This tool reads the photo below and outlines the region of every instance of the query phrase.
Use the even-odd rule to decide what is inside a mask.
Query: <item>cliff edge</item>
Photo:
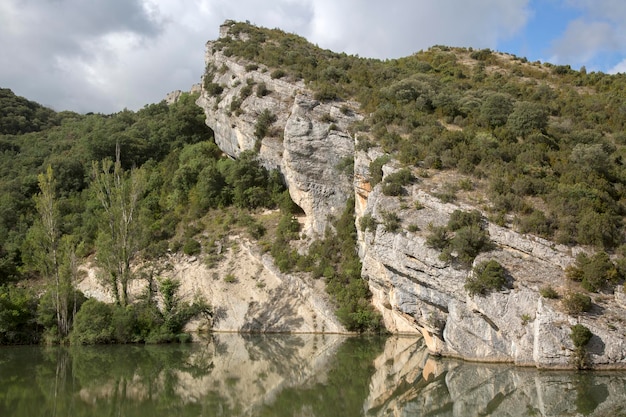
[[[278,169],[282,173],[293,201],[301,207],[306,216],[304,232],[308,236],[321,236],[330,223],[329,219],[341,211],[350,197],[355,197],[357,225],[364,216],[373,219],[375,227],[359,228],[359,252],[362,262],[362,277],[369,282],[375,307],[381,312],[388,330],[397,333],[422,334],[431,353],[479,361],[512,362],[519,365],[552,368],[570,368],[577,349],[571,338],[571,325],[582,324],[594,334],[586,347],[586,359],[592,367],[626,368],[626,332],[623,320],[626,315],[626,299],[622,287],[593,295],[593,310],[573,316],[564,310],[561,300],[542,297],[539,290],[547,284],[563,293],[569,291],[569,282],[565,277],[565,268],[573,263],[580,248],[560,245],[485,221],[485,229],[492,244],[489,250],[478,255],[468,269],[441,259],[440,252],[426,244],[429,227],[445,225],[453,211],[482,210],[479,201],[470,199],[447,203],[436,197],[439,175],[449,175],[439,170],[405,188],[402,196],[387,196],[381,190],[381,184],[373,185],[369,170],[372,162],[382,155],[380,149],[357,150],[350,127],[362,118],[355,103],[316,100],[314,93],[301,81],[284,77],[274,68],[225,54],[213,41],[207,43],[205,59],[207,70],[198,104],[204,109],[207,124],[214,131],[216,142],[225,153],[235,158],[245,151],[255,151],[266,167]],[[464,285],[473,267],[486,260],[496,260],[507,272],[507,288],[482,295],[470,295]],[[235,37],[245,42],[245,34],[230,33],[231,22],[221,27],[220,39]],[[398,226],[390,231],[384,226],[386,213],[395,213]],[[398,169],[392,159],[382,167],[383,179]]]

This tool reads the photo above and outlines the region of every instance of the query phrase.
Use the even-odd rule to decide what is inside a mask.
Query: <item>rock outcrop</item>
[[[359,231],[360,253],[363,265],[362,275],[369,280],[374,304],[382,312],[387,329],[400,333],[421,333],[430,351],[442,355],[489,362],[513,362],[519,365],[553,368],[571,368],[575,348],[570,337],[572,324],[584,324],[594,335],[587,347],[588,359],[595,367],[626,367],[626,343],[622,321],[625,311],[619,302],[621,287],[616,294],[599,294],[595,297],[596,311],[576,317],[566,314],[559,300],[544,299],[538,291],[548,284],[564,293],[568,291],[568,281],[565,277],[565,267],[575,262],[572,248],[557,245],[536,237],[523,235],[491,223],[486,227],[495,249],[479,254],[473,264],[492,259],[498,261],[508,272],[509,288],[483,296],[479,295],[470,296],[464,286],[470,271],[440,259],[440,252],[427,246],[426,239],[430,225],[444,226],[453,210],[470,211],[478,207],[465,204],[446,204],[424,191],[425,186],[422,182],[412,185],[402,200],[384,195],[379,185],[371,189],[367,181],[369,164],[376,155],[359,152],[355,158],[357,219],[367,214],[378,220],[378,226],[373,230]],[[383,212],[395,212],[402,221],[401,231],[391,234],[384,229]],[[392,167],[385,167],[382,172],[392,172]],[[407,231],[409,224],[415,232]]]
[[[207,42],[205,59],[208,67],[217,68],[210,82],[221,86],[224,90],[219,94],[210,95],[205,88],[197,102],[205,111],[207,124],[214,132],[216,143],[228,155],[235,158],[245,151],[257,150],[261,160],[268,169],[279,169],[286,181],[292,199],[306,214],[305,234],[321,235],[329,224],[328,219],[341,212],[352,193],[351,177],[340,168],[348,164],[351,168],[354,149],[354,140],[347,132],[349,126],[362,117],[350,110],[357,105],[348,103],[323,103],[314,99],[313,94],[301,81],[291,82],[287,80],[272,77],[267,69],[228,57],[214,47],[214,42]],[[259,116],[267,111],[276,118],[263,137],[258,137],[257,125]],[[222,36],[229,36],[224,26],[220,32]]]
[[[256,246],[234,235],[231,240],[224,243],[220,260],[210,267],[196,257],[174,255],[162,260],[159,276],[176,280],[181,283],[178,294],[182,301],[189,302],[200,297],[216,308],[212,320],[200,318],[191,323],[186,329],[195,333],[209,331],[267,333],[348,333],[334,315],[332,307],[321,281],[283,274],[278,269],[269,255],[261,253]],[[113,296],[97,278],[97,269],[90,268],[86,277],[79,285],[79,289],[89,296],[105,302],[113,302]],[[147,281],[140,279],[132,282],[130,292],[132,297],[139,297],[145,290]]]
[[[329,218],[343,209],[348,198],[355,196],[357,221],[366,214],[380,223],[374,230],[359,231],[359,252],[363,263],[362,276],[369,281],[375,307],[382,313],[386,327],[396,333],[422,334],[431,353],[480,361],[511,362],[522,365],[552,368],[571,368],[575,348],[570,338],[571,326],[580,323],[589,328],[594,335],[587,347],[588,361],[596,367],[626,367],[625,298],[620,292],[596,295],[594,312],[576,317],[566,314],[559,300],[541,298],[538,289],[549,284],[563,293],[569,290],[563,271],[575,258],[575,250],[491,224],[487,228],[495,249],[477,256],[475,263],[495,259],[509,272],[509,288],[483,296],[469,296],[464,286],[469,271],[440,260],[440,253],[426,245],[426,235],[429,225],[445,225],[452,211],[478,209],[480,204],[443,204],[421,183],[413,184],[402,199],[384,196],[379,186],[371,187],[369,165],[381,153],[374,148],[367,151],[355,151],[355,138],[348,133],[350,125],[360,119],[354,103],[320,103],[302,82],[272,77],[268,68],[225,55],[209,41],[206,51],[206,68],[216,68],[204,82],[221,85],[223,92],[213,95],[204,88],[197,102],[205,111],[207,124],[214,130],[216,143],[232,158],[247,150],[255,150],[266,167],[279,169],[287,184],[291,197],[306,213],[305,233],[309,236],[320,235],[329,224]],[[265,137],[259,138],[256,129],[259,116],[267,110],[276,118]],[[382,217],[385,212],[397,213],[401,222],[400,231],[392,233],[385,230]],[[269,94],[242,93],[243,88],[265,84]],[[391,163],[383,167],[384,174],[392,173],[395,167]],[[221,37],[229,36],[227,23],[220,32]],[[339,169],[353,162],[353,171]]]

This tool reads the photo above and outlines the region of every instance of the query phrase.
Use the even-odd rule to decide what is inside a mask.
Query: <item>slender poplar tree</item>
[[[71,298],[75,292],[74,280],[79,276],[75,260],[73,239],[69,236],[63,236],[60,229],[60,217],[56,195],[56,182],[52,168],[48,166],[46,172],[38,175],[38,183],[40,191],[34,198],[39,217],[30,231],[30,240],[31,260],[37,270],[49,281],[58,332],[61,340],[69,334],[71,324],[75,311],[70,311]]]
[[[125,172],[121,165],[119,144],[116,148],[116,159],[115,163],[107,159],[100,163],[94,162],[92,166],[93,174],[93,185],[96,195],[104,210],[103,222],[97,244],[97,260],[105,272],[107,280],[113,293],[116,303],[123,306],[128,304],[128,286],[133,277],[131,265],[139,250],[140,230],[138,218],[138,206],[145,187],[145,181],[142,169],[133,169],[129,172]]]

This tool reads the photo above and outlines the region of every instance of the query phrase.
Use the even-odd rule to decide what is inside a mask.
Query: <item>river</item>
[[[334,335],[261,335],[215,334],[205,341],[184,345],[125,345],[61,348],[24,346],[0,348],[0,417],[62,416],[176,417],[199,416],[302,416],[310,417],[391,416],[626,416],[626,372],[560,372],[521,368],[505,365],[487,365],[430,357],[419,339],[406,337],[354,337]]]

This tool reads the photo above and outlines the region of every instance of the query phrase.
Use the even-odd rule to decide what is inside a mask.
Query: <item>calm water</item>
[[[61,348],[15,347],[0,349],[0,416],[139,416],[143,417],[174,416],[178,417],[195,416],[459,416],[626,416],[626,372],[587,373],[538,371],[507,366],[490,366],[429,358],[420,341],[412,338],[364,338],[314,335],[298,336],[245,336],[234,334],[218,334],[209,341],[188,345],[134,346],[107,346],[65,349]]]

